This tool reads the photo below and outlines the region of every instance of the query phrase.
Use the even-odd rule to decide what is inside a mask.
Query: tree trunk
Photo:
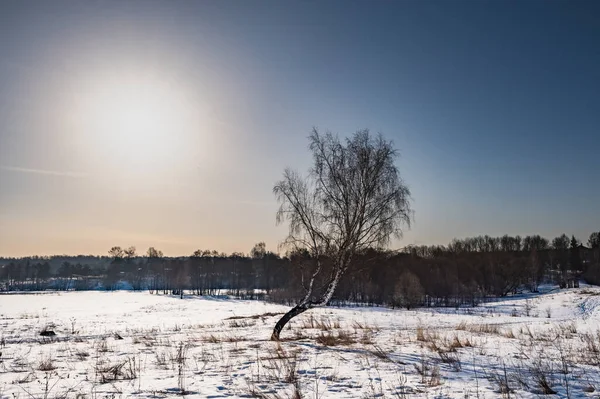
[[[279,341],[281,332],[287,323],[293,318],[310,309],[309,303],[302,303],[297,305],[285,314],[276,324],[273,331],[271,338],[272,341]]]
[[[322,296],[319,301],[313,301],[310,299],[312,295],[314,283],[317,273],[314,273],[311,278],[307,292],[303,300],[297,305],[289,311],[279,320],[274,328],[271,338],[272,341],[279,341],[280,334],[284,327],[291,319],[312,308],[327,306],[332,298],[335,291],[343,274],[347,268],[347,263],[342,266],[336,267],[336,271],[325,292]]]

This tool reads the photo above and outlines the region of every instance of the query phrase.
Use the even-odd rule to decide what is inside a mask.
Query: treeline
[[[493,237],[485,236],[454,240],[446,246],[410,246],[394,252],[369,251],[356,257],[336,293],[336,300],[340,302],[379,304],[408,307],[425,306],[475,306],[479,302],[516,293],[521,290],[536,292],[541,283],[551,283],[563,288],[578,286],[581,280],[591,284],[600,284],[600,231],[590,235],[586,247],[574,237],[570,238],[564,234],[551,241],[537,235],[524,237],[514,236]],[[283,300],[287,297],[298,298],[303,294],[301,278],[307,279],[306,271],[310,271],[310,260],[307,255],[295,254],[290,259],[292,264],[305,266],[292,268],[291,282],[281,295],[274,293],[270,296],[275,300]]]
[[[454,240],[446,246],[410,246],[398,251],[369,250],[356,256],[339,286],[333,301],[338,304],[353,303],[410,307],[423,306],[473,306],[486,299],[512,294],[524,289],[536,292],[541,282],[553,283],[560,287],[576,287],[581,279],[591,284],[600,284],[600,232],[592,233],[584,246],[577,238],[562,235],[551,240],[535,235],[525,237],[513,236],[494,237],[484,236]],[[189,257],[167,258],[156,248],[149,248],[141,257],[134,248],[112,247],[107,257],[87,258],[74,258],[73,262],[65,260],[57,267],[53,258],[6,259],[0,270],[0,286],[2,290],[58,290],[121,289],[146,290],[156,294],[171,294],[214,295],[225,293],[245,298],[264,298],[281,303],[292,303],[304,294],[303,282],[307,281],[315,261],[307,252],[297,251],[282,256],[266,250],[265,243],[258,243],[248,254],[234,253],[228,255],[209,250],[197,250]],[[325,286],[328,274],[326,269],[321,281],[316,281],[315,295],[319,295],[319,287]],[[324,269],[328,267],[327,259],[321,259]]]

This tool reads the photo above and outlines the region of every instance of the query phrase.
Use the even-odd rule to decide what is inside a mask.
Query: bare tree
[[[108,252],[110,257],[114,259],[120,259],[124,257],[124,252],[121,247],[117,246],[113,246]]]
[[[310,271],[302,281],[305,296],[275,324],[271,339],[278,340],[285,325],[294,317],[311,308],[328,305],[341,279],[355,254],[369,248],[382,248],[388,244],[392,236],[401,237],[403,225],[409,226],[411,221],[410,192],[402,180],[394,162],[398,154],[391,142],[387,141],[380,135],[373,137],[368,130],[360,130],[344,142],[331,133],[321,134],[314,128],[309,138],[314,163],[307,178],[290,169],[286,169],[282,180],[276,183],[273,190],[280,204],[276,222],[289,222],[289,234],[283,244],[292,249],[307,249],[311,260]],[[317,279],[324,284],[320,288],[315,286]],[[327,269],[326,278],[320,275]]]
[[[124,256],[125,258],[129,258],[130,259],[135,257],[136,255],[136,248],[135,246],[131,246],[128,248],[123,250]]]
[[[423,301],[424,291],[418,276],[406,269],[399,277],[394,290],[392,302],[394,306],[405,307],[408,309],[420,305]]]
[[[158,250],[153,247],[149,247],[147,251],[146,252],[146,256],[149,258],[153,259],[157,258],[161,258],[164,256],[163,255],[162,251]],[[133,246],[134,251],[135,253],[135,249]]]
[[[590,234],[588,241],[588,246],[593,249],[600,248],[600,231],[596,232],[594,232]]]
[[[266,246],[265,242],[260,242],[256,244],[255,244],[251,251],[250,252],[250,257],[254,259],[261,259],[265,257],[266,253]]]

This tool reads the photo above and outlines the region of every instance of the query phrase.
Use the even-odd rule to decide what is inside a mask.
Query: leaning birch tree
[[[367,130],[359,130],[352,137],[342,141],[330,132],[322,134],[314,128],[309,137],[309,148],[313,156],[313,164],[305,178],[291,169],[285,169],[282,180],[275,184],[273,191],[280,205],[277,215],[277,223],[289,223],[289,234],[282,244],[293,250],[307,251],[311,261],[309,273],[302,273],[303,298],[277,322],[272,333],[271,340],[279,340],[282,329],[294,317],[310,309],[328,305],[333,296],[340,281],[355,255],[368,248],[385,248],[393,237],[401,237],[403,227],[409,227],[411,222],[410,191],[404,183],[395,162],[398,154],[391,141],[387,141],[380,135],[374,136]]]

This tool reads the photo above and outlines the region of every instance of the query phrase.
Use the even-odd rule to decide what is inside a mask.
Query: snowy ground
[[[124,397],[157,398],[182,396],[205,398],[239,397],[282,398],[370,398],[374,397],[463,398],[531,398],[554,392],[555,396],[574,398],[597,397],[600,390],[600,289],[588,287],[525,297],[510,298],[470,309],[421,309],[413,311],[372,308],[327,308],[310,311],[292,321],[282,334],[283,342],[275,343],[268,340],[271,330],[279,315],[289,308],[262,302],[211,298],[180,298],[129,292],[84,292],[0,295],[0,398],[115,398]],[[54,330],[56,337],[39,336],[44,329]]]

